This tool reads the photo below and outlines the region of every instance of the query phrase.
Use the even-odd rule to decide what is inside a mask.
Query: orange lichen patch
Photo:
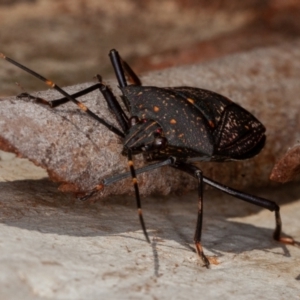
[[[5,58],[7,57],[2,53],[0,53],[0,58],[6,59]]]
[[[220,263],[217,258],[216,256],[207,256],[208,259],[211,264],[215,265],[219,265]]]
[[[178,122],[174,119],[171,119],[170,122],[170,124],[176,124]]]
[[[103,184],[99,184],[97,185],[96,185],[94,189],[98,191],[102,191],[100,190],[104,189],[104,185]]]
[[[195,102],[195,100],[190,98],[186,98],[188,99],[186,100],[192,104],[196,103]]]
[[[0,149],[4,151],[16,154],[18,157],[22,157],[17,148],[15,147],[11,144],[5,139],[1,137],[0,138]]]
[[[76,193],[77,196],[82,195],[83,195],[81,189],[78,187],[79,186],[73,183],[71,183],[67,182],[69,183],[64,183],[60,184],[60,186],[58,188],[59,191],[67,193]],[[53,177],[50,178],[53,179]]]

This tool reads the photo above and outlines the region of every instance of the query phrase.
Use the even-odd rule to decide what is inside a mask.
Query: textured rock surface
[[[290,181],[295,180],[299,177],[300,171],[300,145],[298,144],[297,144],[292,147],[288,149],[286,153],[278,160],[274,167],[270,176],[270,179],[279,182],[284,183]]]
[[[300,73],[300,41],[278,47],[262,49],[231,56],[205,64],[171,69],[152,73],[142,79],[145,85],[168,86],[190,85],[213,90],[229,97],[243,106],[255,115],[267,128],[267,143],[265,149],[255,158],[243,162],[221,163],[201,163],[205,175],[226,184],[241,188],[252,185],[266,185],[269,181],[269,176],[277,158],[286,151],[285,145],[299,139],[300,124],[299,117],[300,101],[297,100],[300,93],[299,79]],[[103,178],[126,170],[126,159],[120,155],[122,148],[121,141],[113,134],[79,111],[70,103],[56,109],[52,109],[30,102],[11,98],[1,101],[0,115],[1,149],[17,152],[19,156],[25,157],[46,169],[52,179],[65,183],[72,183],[64,189],[89,190]],[[158,192],[166,194],[171,190],[187,190],[195,187],[195,182],[168,167],[139,176],[140,187],[143,194]],[[82,101],[96,113],[108,120],[113,121],[101,96],[97,91],[82,98]],[[127,193],[131,191],[131,186],[126,180],[105,189],[102,195]],[[54,99],[58,94],[52,90],[36,94],[47,99]],[[68,93],[72,93],[90,85],[85,84],[67,88]],[[115,81],[107,81],[118,95]],[[141,166],[141,158],[136,160],[136,166]]]

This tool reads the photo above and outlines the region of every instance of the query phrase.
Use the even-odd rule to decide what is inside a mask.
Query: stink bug
[[[97,75],[98,83],[73,95],[67,93],[53,82],[2,54],[0,56],[13,64],[38,78],[62,94],[64,98],[48,101],[24,93],[20,97],[27,97],[53,108],[69,101],[73,102],[85,113],[106,127],[123,141],[123,147],[122,154],[128,157],[129,172],[117,175],[103,180],[82,198],[85,199],[100,191],[106,186],[131,176],[135,192],[139,216],[145,237],[150,242],[142,215],[141,204],[136,174],[146,172],[166,165],[187,173],[198,180],[198,207],[196,228],[194,238],[196,250],[207,268],[211,264],[203,252],[201,241],[203,206],[203,182],[235,197],[275,212],[275,220],[276,224],[273,238],[284,243],[293,243],[293,239],[281,237],[281,220],[278,205],[274,202],[266,199],[241,192],[218,183],[204,176],[194,162],[209,161],[222,162],[232,160],[241,160],[250,158],[258,154],[266,142],[265,127],[250,113],[227,98],[214,92],[194,87],[173,87],[161,88],[150,86],[142,86],[140,80],[127,63],[123,61],[116,50],[111,50],[109,54],[119,85],[126,110],[125,112],[108,86],[102,83],[101,77]],[[121,130],[96,115],[76,98],[97,89],[99,89],[120,126]],[[150,163],[139,169],[135,170],[131,156],[144,153],[145,160]],[[125,74],[133,84],[128,85]]]

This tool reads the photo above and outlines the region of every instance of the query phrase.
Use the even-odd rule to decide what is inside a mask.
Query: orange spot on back
[[[214,122],[210,120],[209,119],[209,123],[210,127],[214,128],[215,126]]]
[[[155,111],[153,112],[157,112],[161,109],[157,106],[154,106],[153,110]]]
[[[170,124],[176,124],[178,122],[174,119],[171,119],[170,122]]]
[[[186,98],[188,99],[186,100],[192,104],[196,103],[195,102],[195,100],[190,98]]]

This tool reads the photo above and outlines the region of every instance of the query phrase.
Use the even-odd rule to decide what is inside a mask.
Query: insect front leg
[[[191,175],[198,180],[198,204],[197,219],[196,228],[194,236],[194,241],[196,249],[198,255],[202,260],[207,268],[209,268],[210,264],[209,260],[208,259],[204,253],[203,248],[201,244],[202,229],[203,211],[203,177],[202,172],[200,169],[193,165],[181,162],[176,162],[178,163],[175,163],[174,167],[183,171]]]
[[[208,259],[205,255],[201,244],[202,226],[203,212],[203,178],[202,171],[198,169],[198,170],[195,171],[195,177],[197,178],[198,182],[198,208],[197,219],[196,228],[194,236],[194,241],[197,253],[204,263],[207,268],[209,268],[210,264],[209,260]]]
[[[98,192],[102,191],[105,187],[118,182],[127,178],[131,177],[131,172],[129,171],[130,172],[126,172],[109,177],[104,179],[89,192],[84,196],[79,199],[83,201],[84,201],[91,197]],[[160,168],[164,166],[174,165],[174,164],[176,160],[174,157],[167,158],[167,159],[153,163],[154,164],[147,165],[138,169],[135,169],[136,175],[151,171]]]
[[[106,127],[111,131],[117,135],[121,137],[125,136],[124,132],[120,131],[119,129],[105,121],[105,120],[101,118],[94,113],[86,106],[81,102],[77,100],[71,95],[52,81],[44,77],[38,73],[32,70],[12,59],[8,57],[1,53],[0,54],[0,58],[4,59],[21,69],[37,78],[42,81],[50,87],[54,89],[64,96],[63,100],[60,102],[67,102],[66,100],[73,102],[79,109],[88,115],[93,119],[97,121]],[[94,89],[99,88],[101,92],[101,87],[104,86],[101,82],[101,77],[97,76],[99,82]],[[46,104],[47,102],[46,100],[39,98],[41,99],[41,103]],[[117,101],[114,96],[112,101]],[[113,106],[108,104],[111,109]],[[82,91],[80,92],[82,96]],[[112,98],[108,99],[111,100]],[[123,113],[125,116],[124,112]]]
[[[98,80],[100,82],[83,90],[71,95],[72,98],[77,98],[87,94],[97,89],[100,91],[107,103],[109,109],[114,115],[121,128],[124,133],[128,130],[128,118],[121,106],[109,87],[102,83],[102,79],[100,75],[97,74],[96,77]],[[70,101],[66,96],[62,98],[50,101],[45,100],[40,98],[36,98],[35,100],[40,103],[49,105],[52,108],[57,107],[61,105]],[[32,98],[32,96],[29,97]]]
[[[16,97],[21,99],[26,98],[32,100],[33,100],[38,103],[50,106],[52,108],[58,107],[70,101],[67,97],[63,97],[58,99],[48,101],[48,100],[38,97],[30,95],[29,93],[21,93]],[[99,83],[96,84],[91,86],[85,89],[70,95],[73,98],[77,98],[85,95],[88,94],[97,89],[99,89]]]

